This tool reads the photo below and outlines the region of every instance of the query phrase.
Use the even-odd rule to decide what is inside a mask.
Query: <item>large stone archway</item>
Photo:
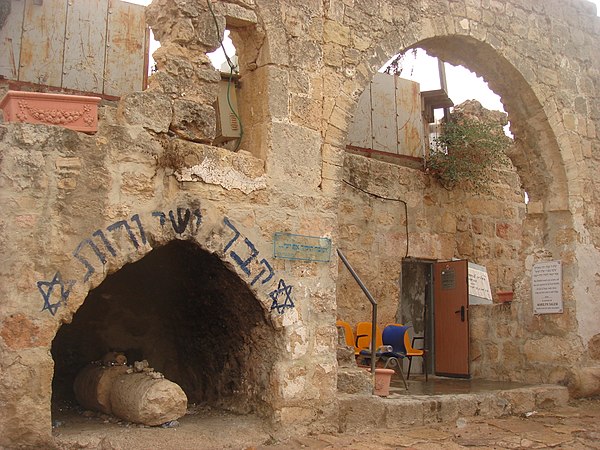
[[[585,347],[598,330],[587,317],[598,312],[599,305],[594,299],[597,288],[585,280],[596,271],[589,263],[592,254],[598,255],[597,245],[590,245],[594,206],[586,211],[582,204],[592,194],[580,189],[589,179],[583,152],[597,144],[596,131],[589,132],[590,119],[585,114],[595,94],[590,87],[599,62],[591,56],[588,47],[575,44],[584,37],[572,28],[594,29],[598,20],[583,2],[528,4],[521,2],[478,3],[458,2],[401,6],[391,1],[382,3],[379,16],[357,4],[350,10],[329,8],[331,22],[326,21],[324,55],[327,91],[336,93],[330,103],[324,155],[324,173],[334,183],[339,179],[348,183],[354,169],[369,179],[361,186],[377,196],[409,204],[407,218],[399,206],[390,215],[401,227],[407,221],[411,229],[410,215],[425,205],[413,195],[427,184],[427,178],[404,169],[374,168],[375,162],[352,162],[349,170],[349,156],[344,157],[347,130],[352,121],[357,99],[373,74],[393,55],[417,46],[449,62],[466,66],[484,78],[501,97],[507,111],[516,143],[510,155],[530,199],[523,225],[521,278],[515,282],[519,302],[514,302],[509,316],[490,318],[501,322],[511,341],[503,345],[500,337],[487,345],[487,351],[504,367],[499,373],[520,379],[572,383],[578,376],[574,364],[596,364]],[[545,258],[563,261],[565,314],[550,316],[533,316],[530,284],[532,264]],[[415,256],[434,258],[456,257],[442,227],[432,239],[437,245],[423,245],[413,223],[413,243],[427,249]],[[375,260],[362,247],[356,255],[364,263],[363,271],[373,278],[377,290],[395,292],[395,286],[383,289]],[[559,347],[563,356],[558,359],[543,349]],[[431,219],[412,219],[426,228],[436,223]],[[366,47],[358,59],[347,48]],[[384,253],[399,246],[387,241]],[[385,178],[398,181],[395,188]],[[447,221],[448,229],[456,230],[456,226]],[[518,370],[505,370],[515,364]],[[545,36],[555,36],[549,43]]]

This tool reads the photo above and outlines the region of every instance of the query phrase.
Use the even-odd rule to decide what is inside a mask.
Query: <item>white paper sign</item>
[[[534,314],[563,313],[562,284],[562,268],[561,261],[545,261],[534,264],[532,271],[532,297]]]
[[[469,295],[469,305],[492,304],[492,297],[487,270],[484,266],[479,265],[469,262],[468,267]]]

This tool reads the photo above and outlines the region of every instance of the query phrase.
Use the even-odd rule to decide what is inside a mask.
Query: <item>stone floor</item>
[[[427,384],[417,378],[409,382],[408,393],[396,380],[392,384],[390,396],[386,398],[371,396],[358,399],[340,394],[340,424],[336,433],[301,436],[288,436],[283,429],[274,433],[263,421],[253,416],[239,416],[212,409],[192,406],[175,428],[143,427],[121,422],[113,417],[97,414],[81,414],[71,410],[54,417],[56,448],[65,449],[93,448],[102,449],[217,449],[226,448],[275,450],[308,448],[323,449],[376,449],[399,448],[426,449],[499,449],[532,448],[600,449],[600,399],[568,401],[565,388],[557,386],[527,386],[511,383],[431,378]]]

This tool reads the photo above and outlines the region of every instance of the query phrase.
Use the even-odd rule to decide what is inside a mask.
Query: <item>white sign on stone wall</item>
[[[534,264],[532,271],[532,294],[534,314],[563,313],[562,286],[562,266],[561,261],[545,261]]]
[[[492,295],[486,267],[469,262],[468,267],[469,295],[469,304],[471,305],[492,304]]]

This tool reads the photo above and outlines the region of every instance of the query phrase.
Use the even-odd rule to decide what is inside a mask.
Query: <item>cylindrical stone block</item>
[[[128,421],[152,426],[162,424],[179,418],[186,414],[187,406],[187,397],[181,388],[176,384],[163,378],[155,379],[145,373],[134,373],[121,376],[113,383],[110,399],[113,414]]]
[[[95,365],[88,365],[81,370],[74,381],[74,393],[79,404],[85,408],[102,412],[108,414],[112,414],[111,407],[110,394],[112,386],[116,378],[126,373],[127,366],[120,366],[106,367]]]

